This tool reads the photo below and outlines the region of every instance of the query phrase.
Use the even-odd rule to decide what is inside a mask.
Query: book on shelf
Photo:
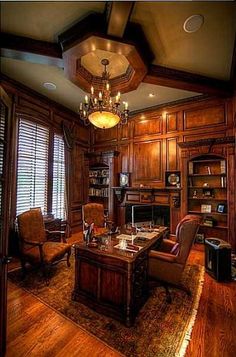
[[[226,161],[225,160],[221,160],[220,163],[220,172],[223,174],[227,173],[226,172]]]
[[[193,162],[189,162],[189,174],[191,174],[192,176],[193,172]]]

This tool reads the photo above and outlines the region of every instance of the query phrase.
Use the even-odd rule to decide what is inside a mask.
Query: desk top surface
[[[91,253],[97,255],[111,257],[123,260],[132,262],[142,253],[149,249],[160,239],[161,239],[168,229],[169,228],[163,227],[159,227],[158,231],[152,232],[139,232],[132,241],[131,234],[129,237],[125,238],[123,234],[121,236],[119,240],[119,235],[103,235],[97,237],[97,241],[94,245],[92,244],[86,245],[86,242],[75,244],[74,246],[76,258],[85,253]],[[127,245],[126,249],[121,249],[121,242],[122,238],[127,240]],[[148,233],[151,235],[148,238]]]

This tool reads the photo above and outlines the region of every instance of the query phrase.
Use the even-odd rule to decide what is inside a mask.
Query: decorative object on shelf
[[[177,184],[180,184],[180,171],[166,171],[165,174],[165,185],[169,187],[171,186],[172,187],[177,187]]]
[[[193,194],[193,198],[198,198],[197,194],[197,190],[194,190]]]
[[[203,204],[201,206],[201,213],[211,213],[211,205]]]
[[[203,221],[203,225],[207,226],[212,227],[215,225],[215,221],[212,217],[208,216],[207,215]]]
[[[120,187],[128,187],[129,185],[129,180],[130,174],[128,173],[120,173],[119,176],[119,181]]]
[[[207,174],[211,175],[211,170],[210,166],[206,166]]]
[[[226,204],[221,203],[217,205],[217,212],[220,213],[226,213],[227,209]]]
[[[107,70],[107,66],[109,65],[109,59],[102,59],[101,63],[104,67],[104,70],[102,74],[103,87],[102,90],[97,90],[98,96],[95,95],[95,90],[93,86],[91,86],[91,93],[90,98],[86,94],[84,103],[80,103],[79,111],[80,117],[84,122],[85,126],[91,123],[98,128],[105,129],[111,128],[119,124],[126,124],[129,116],[128,104],[129,103],[125,102],[123,110],[119,109],[120,103],[120,92],[118,92],[114,101],[111,96],[111,91],[109,81],[110,74]]]
[[[211,198],[209,197],[213,198],[214,197],[213,192],[213,190],[208,188],[207,189],[203,189],[203,197],[206,198]]]
[[[203,187],[208,188],[209,187],[209,183],[205,182],[204,184],[203,182]]]

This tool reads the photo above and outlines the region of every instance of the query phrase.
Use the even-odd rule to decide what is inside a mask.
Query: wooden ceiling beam
[[[204,94],[213,95],[223,96],[227,97],[232,95],[232,86],[230,81],[225,81],[211,78],[187,72],[164,67],[157,65],[150,65],[147,73],[143,80],[143,82],[151,84],[191,91]]]
[[[60,45],[44,41],[36,40],[26,37],[13,35],[8,33],[1,33],[0,45],[1,47],[1,56],[16,59],[18,59],[35,63],[45,64],[63,67],[62,52]]]
[[[126,26],[130,18],[135,2],[131,1],[116,1],[114,2],[109,2],[107,6],[107,23],[108,21],[107,30],[107,34],[113,36],[117,37],[122,38],[124,34]]]

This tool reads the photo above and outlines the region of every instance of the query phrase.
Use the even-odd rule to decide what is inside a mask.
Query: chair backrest
[[[22,244],[24,240],[42,242],[46,241],[46,237],[45,230],[42,213],[40,208],[33,208],[19,215],[18,214],[17,220],[18,224],[19,236]]]
[[[178,230],[178,234],[177,238],[179,243],[179,250],[177,256],[176,255],[176,260],[178,263],[185,264],[189,254],[197,232],[200,224],[199,220],[195,219],[190,219],[186,220],[183,220],[179,225]]]
[[[186,215],[181,219],[176,228],[176,234],[175,232],[176,238],[176,242],[178,242],[179,232],[179,230],[183,222],[190,220],[197,220],[200,224],[201,218],[201,217],[197,215],[189,214],[187,215]]]
[[[89,204],[85,204],[82,208],[83,221],[83,225],[85,221],[86,222],[89,224],[93,223],[98,227],[104,227],[105,224],[104,207],[102,204],[94,203],[87,203]]]

